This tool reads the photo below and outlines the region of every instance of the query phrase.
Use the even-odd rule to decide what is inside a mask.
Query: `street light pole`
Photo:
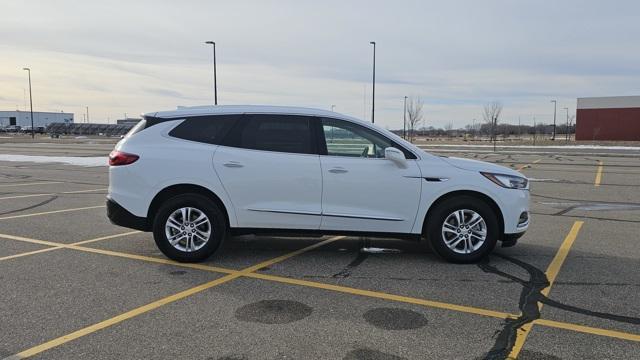
[[[31,127],[31,131],[32,139],[34,139],[35,135],[34,128],[33,109],[32,94],[31,79],[30,72],[30,68],[24,68],[22,69],[28,72],[30,101],[30,107]]]
[[[472,121],[472,132],[474,139],[476,135],[476,131],[475,124],[476,120],[475,117]]]
[[[213,41],[206,41],[205,44],[209,44],[212,45],[213,51],[213,71],[214,91],[214,105],[218,105],[217,98],[217,88],[216,57],[216,43]]]
[[[403,121],[403,139],[407,140],[406,139],[406,109],[407,111],[406,102],[408,97],[406,96],[404,96],[404,104]]]
[[[492,129],[493,137],[493,151],[495,154],[496,150],[496,136],[497,138],[496,131],[497,121],[497,117],[494,117],[493,120]]]
[[[555,140],[556,134],[556,118],[557,102],[556,100],[552,100],[550,101],[554,103],[554,117],[553,130],[552,139],[550,140]]]
[[[567,143],[569,140],[569,111],[568,107],[565,107],[564,110],[566,110],[566,130],[565,139]]]
[[[373,76],[372,80],[373,84],[372,91],[372,111],[371,120],[373,124],[374,122],[375,102],[375,65],[376,45],[376,41],[372,41],[369,43],[373,45]]]

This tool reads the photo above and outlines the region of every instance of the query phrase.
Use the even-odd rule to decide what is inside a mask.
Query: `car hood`
[[[497,173],[516,176],[523,177],[525,176],[522,173],[506,167],[486,162],[476,160],[460,158],[452,157],[444,157],[441,159],[453,166],[462,169],[472,171]]]

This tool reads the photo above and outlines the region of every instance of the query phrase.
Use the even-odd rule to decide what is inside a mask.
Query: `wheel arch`
[[[220,197],[210,190],[200,185],[190,184],[182,183],[184,184],[175,184],[166,187],[156,194],[151,202],[148,210],[147,217],[149,224],[153,223],[156,214],[162,203],[167,200],[175,196],[183,194],[192,193],[201,195],[213,201],[221,210],[225,215],[225,222],[228,229],[230,224],[229,210]]]
[[[470,190],[456,190],[444,194],[437,198],[429,207],[423,220],[422,229],[423,235],[430,215],[438,205],[452,198],[459,196],[469,196],[474,197],[488,204],[495,212],[497,216],[499,227],[500,239],[504,233],[504,216],[500,207],[494,199],[487,195],[481,192]]]

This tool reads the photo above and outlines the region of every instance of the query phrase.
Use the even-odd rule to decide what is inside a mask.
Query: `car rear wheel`
[[[154,239],[158,247],[167,257],[180,262],[197,262],[205,260],[219,248],[226,235],[226,224],[223,213],[215,203],[203,196],[196,194],[183,194],[171,198],[161,205],[156,214],[153,227]]]
[[[491,207],[483,201],[477,198],[469,196],[458,196],[438,204],[429,214],[426,225],[425,234],[433,250],[447,261],[459,263],[469,263],[476,262],[490,253],[496,245],[499,234],[499,225],[497,215]]]

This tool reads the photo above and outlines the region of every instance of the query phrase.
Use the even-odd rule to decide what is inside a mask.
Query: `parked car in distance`
[[[508,168],[485,162],[433,155],[420,149],[392,133],[367,122],[329,111],[302,108],[261,106],[202,106],[147,114],[116,146],[109,156],[109,189],[107,199],[107,215],[114,224],[152,232],[157,246],[169,258],[185,262],[202,261],[215,252],[229,234],[338,234],[389,237],[428,242],[436,253],[449,261],[463,263],[474,262],[489,254],[500,240],[503,246],[513,246],[529,227],[529,182],[522,174]]]
[[[34,129],[34,133],[43,134],[46,132],[46,128],[42,126],[37,126],[33,128]],[[31,131],[31,126],[26,126],[21,129],[20,132],[27,134],[29,134],[33,131]]]
[[[21,127],[16,125],[10,125],[3,128],[3,132],[10,133],[16,133],[21,131]]]

